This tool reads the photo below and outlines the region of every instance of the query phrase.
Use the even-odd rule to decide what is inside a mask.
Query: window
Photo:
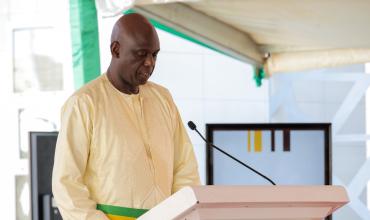
[[[60,38],[56,36],[55,29],[50,27],[42,27],[36,28],[13,29],[13,75],[14,93],[22,93],[30,91],[58,91],[63,89],[63,67],[60,48],[61,43],[57,41]]]

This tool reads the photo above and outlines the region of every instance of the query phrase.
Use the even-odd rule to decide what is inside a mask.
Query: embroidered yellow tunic
[[[53,192],[57,204],[64,220],[105,220],[109,218],[96,207],[124,207],[138,209],[149,209],[183,187],[189,185],[199,185],[199,179],[197,165],[192,146],[175,105],[168,90],[154,83],[149,82],[139,88],[139,95],[128,95],[120,92],[109,82],[108,77],[104,74],[98,78],[80,89],[68,99],[62,109],[61,127],[57,141],[52,182]]]

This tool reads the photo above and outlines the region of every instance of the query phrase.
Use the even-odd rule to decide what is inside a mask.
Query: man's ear
[[[112,57],[117,58],[119,58],[120,54],[119,53],[120,45],[118,41],[113,41],[110,46],[110,49]]]

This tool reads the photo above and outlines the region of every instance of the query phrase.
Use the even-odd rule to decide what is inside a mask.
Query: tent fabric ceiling
[[[366,47],[370,48],[370,1],[366,0],[356,0],[352,1],[344,0],[298,0],[210,0],[205,0],[201,1],[187,3],[193,8],[233,26],[242,31],[248,33],[255,42],[266,52],[290,52],[299,50],[306,50],[336,48],[361,48]]]
[[[370,62],[370,0],[355,0],[351,1],[345,0],[286,0],[144,0],[128,1],[122,0],[119,7],[113,0],[97,0],[99,9],[105,12],[121,11],[128,8],[133,8],[149,16],[153,16],[176,27],[182,28],[205,39],[209,39],[211,44],[219,45],[224,49],[228,49],[239,56],[254,60],[257,64],[265,64],[265,68],[269,64],[268,73],[278,72],[297,71],[300,67],[307,69],[355,63]],[[186,19],[178,19],[178,17],[191,17],[191,14],[181,15],[182,12],[190,13],[191,9],[196,16],[200,18],[199,14],[203,15],[204,20],[214,20],[214,22],[198,22],[203,25],[209,25],[202,28],[196,25],[186,24]],[[207,32],[211,25],[220,30],[226,26],[237,33],[227,36],[227,31],[222,32]],[[273,54],[268,59],[263,61],[263,57],[265,53]],[[302,65],[305,61],[305,52],[309,60],[308,65]],[[300,65],[290,69],[285,67],[294,65],[295,62]],[[240,36],[245,36],[245,41],[240,40]],[[233,39],[234,34],[239,39]],[[257,50],[259,55],[255,56]],[[221,39],[218,35],[222,35]]]

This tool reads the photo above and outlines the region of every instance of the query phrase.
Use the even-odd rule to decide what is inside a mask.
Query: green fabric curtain
[[[71,32],[73,67],[75,89],[77,89],[88,82],[94,79],[100,75],[100,61],[98,28],[97,13],[95,4],[95,0],[70,0],[70,22]]]

